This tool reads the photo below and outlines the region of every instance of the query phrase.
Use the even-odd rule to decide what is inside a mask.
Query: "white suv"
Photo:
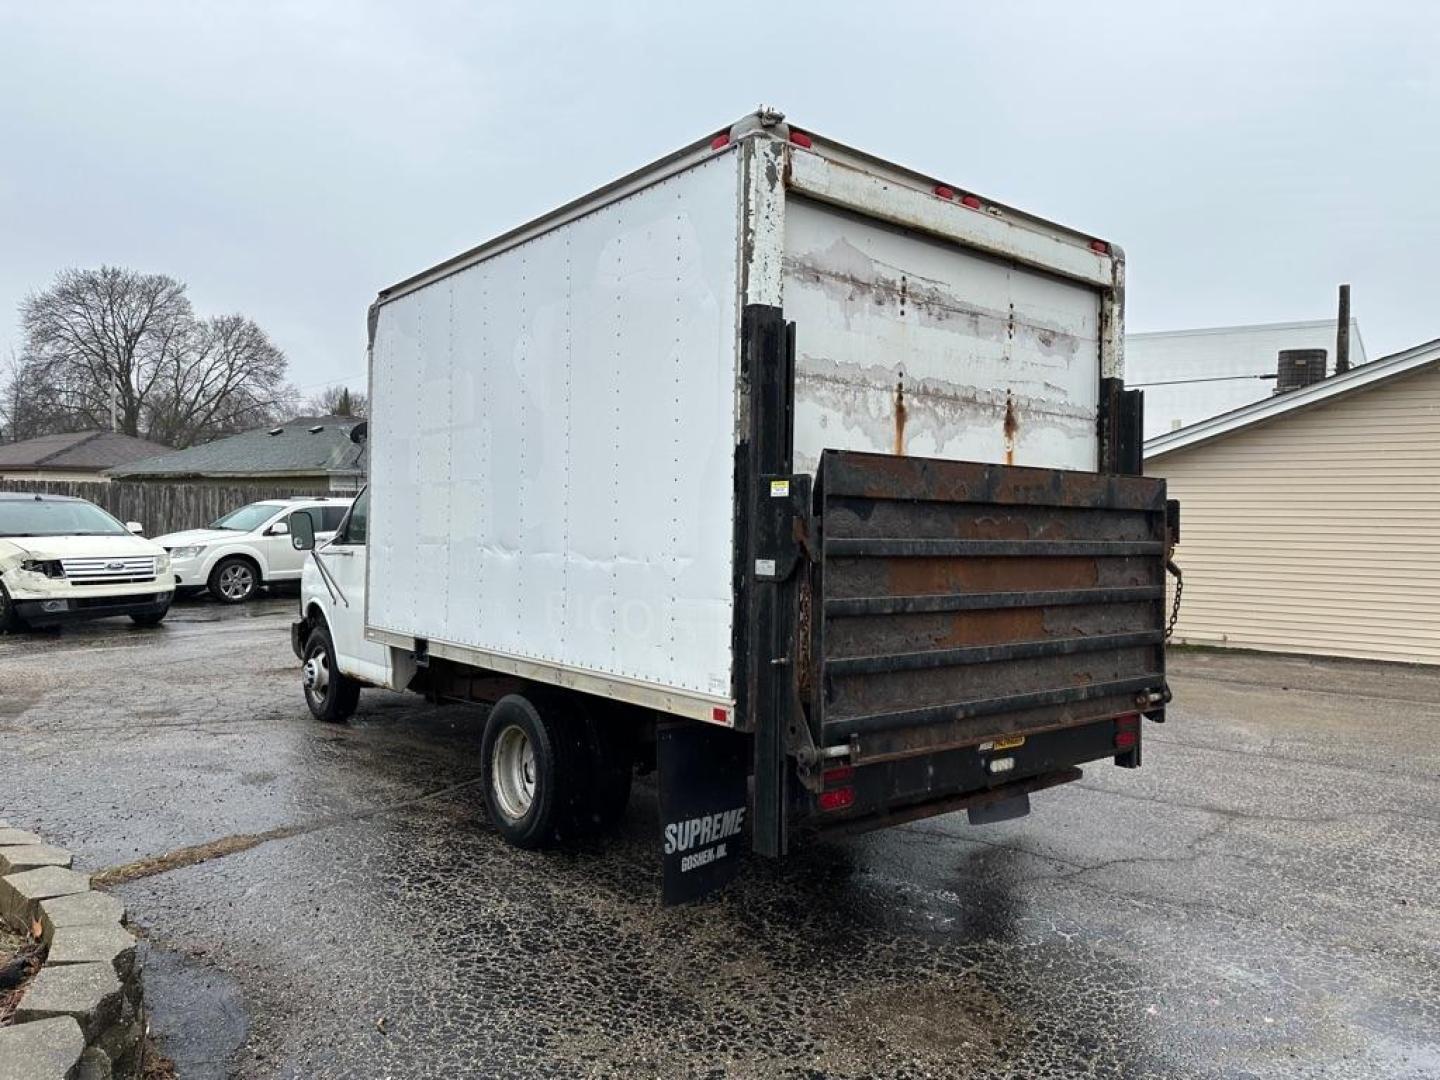
[[[98,507],[81,499],[55,495],[0,492],[0,631],[23,625],[38,627],[82,619],[128,614],[139,626],[157,626],[164,618],[173,596],[166,553],[160,546],[135,534],[142,530],[138,522],[125,525]]]
[[[329,539],[352,504],[354,498],[310,496],[262,501],[246,505],[218,519],[207,528],[178,532],[154,538],[169,554],[175,588],[183,592],[206,589],[222,603],[241,603],[251,599],[262,584],[299,580],[306,552],[296,550],[290,540],[290,519],[295,513],[309,513],[318,539]]]

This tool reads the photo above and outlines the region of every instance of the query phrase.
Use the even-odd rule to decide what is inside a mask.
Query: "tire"
[[[8,594],[3,585],[0,585],[0,633],[16,632],[23,628],[24,624],[16,613]]]
[[[169,605],[167,604],[165,608],[157,612],[142,614],[133,614],[129,617],[135,625],[148,628],[156,627],[160,625],[168,613]]]
[[[588,800],[582,771],[591,756],[584,725],[574,712],[574,702],[560,696],[524,696],[512,693],[495,704],[487,720],[482,745],[482,767],[484,798],[488,817],[504,840],[513,846],[529,850],[549,846],[579,830],[577,822]]]
[[[230,604],[243,603],[253,598],[260,585],[260,574],[257,565],[249,559],[237,556],[223,558],[214,568],[208,580],[208,590],[218,602]]]
[[[322,624],[316,626],[308,636],[304,651],[303,685],[307,704],[313,716],[318,720],[329,723],[341,723],[353,715],[358,705],[360,689],[359,683],[340,672],[335,662],[335,650],[328,628]]]

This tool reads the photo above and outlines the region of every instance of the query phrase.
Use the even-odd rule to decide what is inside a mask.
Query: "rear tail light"
[[[791,142],[796,145],[803,148],[810,148],[814,145],[811,137],[800,131],[792,130],[789,137]]]
[[[818,800],[820,811],[831,812],[845,809],[853,805],[855,798],[855,793],[853,787],[842,787],[824,791],[819,795]]]
[[[711,150],[718,150],[722,149],[729,144],[730,139],[728,133],[723,133],[718,135],[711,141],[710,146]]]
[[[1090,242],[1090,248],[1098,254],[1105,255],[1110,254],[1110,247],[1108,243],[1102,240],[1096,239]]]
[[[1129,713],[1117,717],[1115,721],[1116,729],[1114,744],[1117,749],[1126,750],[1134,748],[1137,744],[1139,739],[1139,727],[1140,715],[1136,713]]]

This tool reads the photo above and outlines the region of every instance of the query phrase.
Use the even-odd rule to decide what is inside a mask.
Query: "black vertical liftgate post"
[[[778,306],[750,305],[742,315],[742,414],[747,420],[746,436],[737,449],[737,546],[735,634],[736,685],[740,713],[753,736],[753,806],[751,848],[758,854],[774,857],[785,854],[787,838],[788,768],[786,754],[795,725],[802,724],[795,675],[805,661],[805,644],[797,631],[801,592],[808,572],[802,552],[810,515],[811,477],[793,475],[794,326],[786,324]]]

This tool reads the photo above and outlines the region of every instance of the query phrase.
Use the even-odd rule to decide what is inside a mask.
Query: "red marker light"
[[[1090,248],[1098,254],[1105,255],[1110,254],[1110,247],[1108,243],[1102,240],[1096,239],[1090,242]]]
[[[961,204],[969,208],[979,211],[982,207],[981,201],[978,197],[971,194],[965,194],[960,200]]]
[[[709,145],[712,150],[718,150],[722,149],[729,144],[730,139],[728,133],[722,133],[714,138]]]
[[[712,720],[717,723],[728,725],[730,724],[730,720],[728,712],[724,707],[712,707]]]
[[[955,190],[945,185],[938,185],[933,188],[933,193],[937,196],[944,199],[953,199],[955,196]]]
[[[1138,742],[1138,731],[1132,730],[1121,730],[1116,733],[1114,741],[1115,748],[1123,750],[1133,748]]]
[[[792,130],[790,134],[790,141],[796,145],[807,149],[813,147],[813,142],[810,136],[800,131]]]
[[[853,805],[855,797],[853,788],[845,787],[822,792],[818,798],[819,808],[825,812],[830,812],[845,809]]]

